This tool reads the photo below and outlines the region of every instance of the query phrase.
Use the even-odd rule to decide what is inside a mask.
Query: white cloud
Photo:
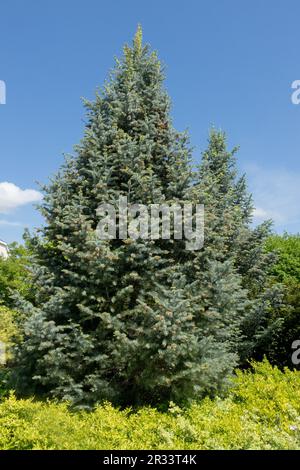
[[[23,190],[14,184],[7,182],[0,182],[0,213],[8,213],[17,208],[24,205],[35,202],[42,200],[42,194],[38,191],[31,189],[27,189]]]
[[[24,225],[19,222],[9,221],[4,219],[0,219],[0,226],[11,226],[13,227],[22,226]]]
[[[285,169],[277,169],[269,170],[257,167],[251,167],[245,170],[248,177],[250,189],[253,194],[254,204],[256,208],[254,212],[254,222],[257,223],[267,219],[272,219],[276,228],[288,228],[288,225],[300,225],[300,173],[289,171]]]
[[[258,207],[257,206],[254,210],[254,214],[253,214],[255,218],[260,219],[266,219],[271,218],[271,214],[269,212],[262,208]]]

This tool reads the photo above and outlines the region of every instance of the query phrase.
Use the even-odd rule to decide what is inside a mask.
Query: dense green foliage
[[[7,366],[7,362],[11,359],[12,355],[12,349],[16,342],[21,340],[20,326],[20,316],[17,312],[10,309],[0,304],[0,354],[4,356],[0,361],[0,396],[6,395],[9,390],[9,384],[10,370]]]
[[[206,399],[183,410],[171,403],[168,412],[161,412],[149,407],[133,411],[129,409],[121,411],[108,404],[101,405],[91,412],[69,410],[66,403],[42,402],[30,400],[17,400],[12,396],[0,403],[0,449],[161,449],[300,449],[300,373],[287,370],[283,373],[264,362],[254,366],[254,372],[238,373],[238,377],[234,380],[234,386],[229,396],[225,399]]]
[[[300,282],[300,235],[298,234],[292,235],[287,233],[282,236],[278,235],[274,235],[268,238],[266,242],[266,248],[268,252],[275,251],[278,255],[277,260],[275,264],[272,268],[271,274],[279,281],[287,284],[290,282]]]
[[[24,340],[17,351],[14,367],[14,385],[19,393],[40,393],[69,400],[76,404],[91,404],[105,399],[124,404],[180,402],[218,393],[227,386],[231,374],[240,359],[246,360],[269,333],[268,316],[276,295],[276,289],[267,289],[266,278],[273,256],[262,249],[269,232],[268,223],[254,230],[250,228],[252,206],[244,178],[237,178],[235,151],[227,152],[225,135],[213,130],[200,167],[193,173],[187,136],[174,130],[170,116],[170,101],[163,87],[164,76],[156,54],[142,44],[142,33],[139,27],[132,47],[124,47],[124,56],[117,63],[111,78],[94,102],[86,102],[88,119],[83,140],[76,148],[76,155],[67,159],[62,169],[44,190],[45,196],[41,209],[46,222],[38,234],[28,239],[35,262],[34,270],[38,294],[34,306],[24,301],[20,306],[27,318],[24,329]],[[97,209],[100,203],[108,202],[117,208],[120,195],[127,196],[129,203],[156,204],[205,203],[205,247],[198,251],[187,251],[182,240],[147,239],[99,240],[95,230],[98,222]]]
[[[7,364],[12,358],[12,351],[16,342],[20,342],[22,337],[21,333],[22,325],[24,318],[23,314],[15,310],[15,296],[17,295],[28,301],[33,300],[34,296],[34,291],[32,275],[30,269],[29,253],[26,247],[13,242],[9,247],[9,257],[6,259],[0,256],[0,342],[5,346],[5,358]],[[10,374],[10,369],[5,364],[0,364],[0,396],[7,394]]]
[[[18,316],[17,312],[13,311],[6,307],[0,305],[0,341],[6,344],[8,347],[12,345],[17,337],[19,336],[18,323]]]
[[[282,236],[275,235],[267,239],[266,247],[267,251],[276,251],[277,255],[277,263],[272,267],[270,282],[279,282],[283,284],[284,290],[284,296],[282,305],[277,309],[272,311],[270,318],[270,322],[281,322],[273,341],[264,348],[264,352],[272,363],[293,367],[291,359],[292,353],[292,343],[296,340],[300,340],[300,235],[292,235],[286,234]]]
[[[28,267],[29,265],[29,255],[28,251],[24,246],[14,243],[9,246],[9,257],[6,259],[0,256],[0,304],[4,304],[8,307],[13,305],[14,302],[11,295],[17,292],[24,298],[30,300],[33,298],[33,291],[31,274]]]

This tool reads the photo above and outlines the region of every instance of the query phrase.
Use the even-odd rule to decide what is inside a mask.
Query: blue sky
[[[299,156],[300,124],[300,105],[291,103],[292,81],[300,79],[299,40],[300,1],[290,1],[193,0],[179,1],[112,0],[108,2],[99,0],[61,0],[41,1],[3,0],[0,5],[1,31],[0,79],[6,83],[6,105],[0,105],[0,237],[9,242],[21,239],[24,228],[38,226],[42,220],[31,202],[39,199],[37,182],[46,182],[49,176],[57,171],[63,160],[63,152],[69,153],[82,136],[84,121],[84,111],[80,97],[92,98],[96,87],[102,85],[113,65],[113,57],[120,55],[124,42],[130,42],[138,24],[142,23],[145,41],[158,51],[161,59],[166,65],[166,86],[172,99],[174,125],[181,130],[188,128],[194,148],[194,158],[198,160],[206,145],[208,131],[211,125],[226,130],[230,146],[240,145],[238,159],[240,171],[246,171],[256,206],[256,222],[270,216],[274,218],[276,231],[300,232],[300,161]]]

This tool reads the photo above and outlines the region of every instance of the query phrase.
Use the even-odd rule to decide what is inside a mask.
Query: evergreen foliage
[[[269,277],[277,255],[271,250],[265,251],[265,243],[271,232],[271,221],[267,221],[254,228],[251,223],[253,210],[252,196],[248,192],[245,175],[239,176],[236,163],[236,154],[238,147],[228,152],[225,133],[212,129],[207,150],[203,154],[201,162],[189,198],[205,203],[205,241],[204,248],[195,255],[188,277],[199,281],[199,291],[203,291],[203,282],[201,278],[207,271],[207,260],[215,266],[223,266],[220,272],[220,281],[224,278],[224,286],[228,294],[221,293],[223,304],[232,309],[228,317],[228,324],[230,332],[235,325],[237,334],[236,343],[240,365],[244,365],[246,361],[254,357],[261,360],[266,347],[278,332],[281,322],[280,317],[274,322],[270,321],[272,312],[277,311],[281,304],[282,296],[282,290],[278,282],[270,285]],[[226,330],[225,325],[214,322],[223,336]],[[210,308],[215,310],[220,301],[218,298],[212,300]],[[225,321],[226,315],[223,308],[221,312],[221,318]],[[222,273],[223,267],[227,265],[227,276]],[[214,287],[219,284],[215,277],[213,281]],[[195,266],[195,262],[199,268],[199,274]]]
[[[34,306],[21,300],[19,306],[27,316],[24,332],[24,341],[17,350],[14,369],[15,385],[19,392],[45,393],[68,400],[78,405],[84,405],[107,399],[123,404],[153,403],[188,400],[221,391],[227,385],[231,372],[238,362],[242,343],[242,329],[247,336],[247,351],[252,350],[256,334],[262,323],[269,300],[261,307],[261,297],[266,296],[265,287],[266,268],[271,259],[261,249],[269,228],[265,225],[253,231],[249,227],[252,207],[243,178],[237,180],[234,154],[226,150],[225,135],[213,130],[199,170],[193,175],[190,162],[191,156],[187,135],[174,130],[170,116],[170,101],[163,87],[164,75],[156,54],[143,45],[140,27],[131,47],[125,45],[123,59],[118,60],[109,81],[93,102],[85,102],[89,114],[83,140],[76,148],[76,155],[67,159],[62,169],[44,190],[45,196],[41,209],[46,223],[29,241],[35,260],[35,278],[39,287]],[[127,196],[129,203],[155,204],[192,202],[205,204],[205,245],[201,251],[186,251],[183,241],[165,240],[99,240],[95,231],[98,222],[97,209],[100,204],[109,203],[117,207],[120,195]]]

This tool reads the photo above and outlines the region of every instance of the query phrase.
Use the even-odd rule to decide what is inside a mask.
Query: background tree
[[[195,178],[194,185],[191,190],[190,198],[205,204],[205,247],[196,255],[188,275],[190,279],[200,280],[208,259],[216,266],[221,263],[239,280],[240,285],[244,290],[245,301],[236,299],[236,306],[237,317],[229,316],[228,324],[235,325],[242,334],[237,336],[238,341],[236,345],[239,355],[239,363],[244,365],[248,359],[255,357],[261,360],[267,346],[278,332],[280,325],[280,317],[276,321],[270,322],[271,312],[277,311],[281,302],[281,289],[277,282],[270,286],[269,276],[276,257],[272,250],[265,251],[265,243],[271,233],[271,221],[267,221],[256,227],[252,226],[253,203],[251,194],[248,192],[245,175],[239,176],[236,161],[236,153],[238,148],[228,151],[226,141],[226,137],[223,132],[212,129],[207,150],[203,153],[202,160]],[[225,305],[234,301],[234,296],[241,293],[234,291],[226,279],[228,290],[228,297],[224,296],[222,300]],[[212,305],[214,309],[218,303],[214,301]],[[224,333],[224,326],[220,325],[220,330]],[[195,262],[199,266],[195,270]]]
[[[6,362],[0,365],[0,396],[7,394],[9,389],[10,365],[12,358],[12,352],[14,345],[22,339],[22,326],[25,319],[23,314],[15,309],[15,299],[16,295],[20,296],[28,301],[34,301],[34,290],[32,274],[30,268],[30,256],[29,251],[26,247],[13,242],[9,247],[9,257],[6,259],[0,257],[0,341],[5,347]]]
[[[281,283],[283,286],[283,301],[279,308],[272,310],[269,321],[273,324],[278,322],[279,327],[272,342],[268,344],[264,351],[270,361],[274,364],[282,366],[295,367],[291,360],[292,352],[292,342],[300,339],[300,238],[299,234],[293,235],[287,233],[281,236],[279,235],[274,235],[268,238],[265,246],[267,252],[277,252],[277,260],[272,269],[270,283]]]
[[[16,242],[9,245],[9,257],[6,259],[0,257],[0,303],[12,308],[13,302],[13,295],[16,291],[23,297],[28,300],[33,300],[33,286],[30,269],[29,253],[25,246],[19,245]]]

